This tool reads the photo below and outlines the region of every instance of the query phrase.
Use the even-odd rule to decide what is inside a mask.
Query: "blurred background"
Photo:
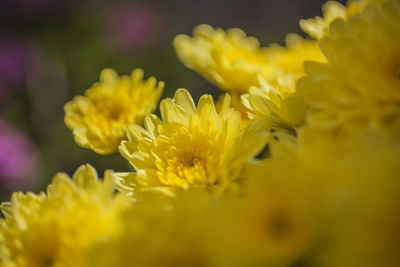
[[[164,97],[170,97],[177,88],[183,87],[189,89],[196,98],[204,92],[216,95],[218,90],[181,64],[175,56],[172,45],[173,38],[180,33],[190,34],[195,25],[205,23],[221,28],[240,27],[248,34],[257,37],[262,45],[273,43],[283,44],[285,35],[290,32],[300,33],[298,20],[321,15],[321,5],[326,1],[320,0],[263,0],[241,1],[206,0],[198,1],[170,0],[124,1],[96,0],[1,0],[0,5],[0,201],[7,200],[13,191],[39,191],[45,188],[56,172],[72,173],[80,164],[89,163],[95,166],[101,175],[106,168],[124,172],[130,168],[120,155],[106,156],[98,155],[90,150],[81,148],[74,143],[72,134],[63,123],[63,105],[77,94],[81,94],[97,80],[101,69],[107,67],[115,68],[120,74],[126,74],[138,66],[144,69],[146,77],[153,76],[166,82]]]

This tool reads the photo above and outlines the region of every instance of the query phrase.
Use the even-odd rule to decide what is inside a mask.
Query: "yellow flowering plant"
[[[351,2],[346,6],[329,0],[323,7],[323,16],[300,21],[301,27],[312,39],[289,34],[285,46],[273,44],[262,47],[254,37],[249,37],[240,29],[223,30],[206,25],[196,27],[192,36],[178,35],[174,41],[174,48],[185,66],[196,71],[225,92],[216,105],[211,95],[202,95],[196,105],[189,91],[178,88],[172,98],[162,99],[159,105],[160,116],[153,114],[165,84],[153,78],[144,81],[142,69],[135,69],[130,76],[120,76],[109,68],[100,74],[100,82],[65,105],[65,123],[72,132],[77,144],[101,154],[109,154],[118,150],[134,170],[106,171],[102,180],[91,165],[81,166],[72,176],[57,174],[44,193],[13,193],[11,201],[0,204],[4,217],[0,219],[0,267],[83,266],[188,266],[211,267],[277,266],[368,267],[399,266],[400,214],[399,202],[400,176],[400,0],[360,0]]]
[[[320,50],[317,42],[312,40],[307,40],[296,34],[289,34],[286,38],[286,46],[272,45],[266,48],[265,52],[270,60],[269,71],[259,76],[259,86],[250,86],[248,94],[242,95],[242,103],[250,110],[249,115],[252,118],[267,118],[274,123],[272,128],[285,131],[293,132],[295,127],[301,126],[304,122],[307,110],[307,107],[304,102],[302,95],[297,92],[297,80],[305,74],[303,65],[305,61],[313,61],[322,62],[325,60],[323,55]]]
[[[398,47],[400,47],[400,13],[398,12],[400,5],[399,1],[388,1],[384,4],[371,4],[365,8],[363,13],[352,16],[346,21],[342,19],[338,19],[331,23],[331,35],[322,39],[320,45],[327,59],[327,63],[320,63],[310,62],[305,64],[305,69],[308,74],[301,82],[301,90],[305,92],[305,98],[310,107],[309,124],[324,128],[328,127],[335,131],[351,133],[355,129],[362,129],[375,128],[388,134],[397,136],[400,129],[400,112],[399,108],[400,94],[400,82],[399,75],[400,53]],[[361,48],[360,43],[364,44]]]
[[[241,111],[243,124],[247,124],[248,119],[247,114],[247,109],[240,101],[240,96],[248,91],[249,87],[259,85],[258,76],[267,70],[268,59],[258,41],[255,37],[248,36],[240,29],[236,28],[232,28],[225,31],[219,28],[214,28],[209,25],[202,24],[196,27],[193,31],[193,37],[188,36],[183,34],[176,36],[173,42],[177,56],[183,62],[185,66],[197,72],[213,84],[222,90],[230,93],[232,100],[232,104],[237,110]]]
[[[232,191],[237,191],[240,184],[240,177],[245,161],[250,160],[260,152],[267,142],[269,133],[263,129],[268,127],[268,122],[261,120],[256,121],[243,130],[240,129],[241,114],[230,106],[230,95],[225,95],[223,103],[218,113],[210,95],[202,95],[196,108],[190,93],[184,89],[178,89],[173,99],[165,99],[160,102],[161,119],[153,115],[145,118],[145,128],[136,125],[129,127],[129,140],[121,142],[120,149],[121,155],[129,161],[137,172],[129,174],[121,174],[117,180],[123,191],[129,190],[133,193],[134,187],[137,192],[144,191],[156,191],[169,196],[174,196],[177,189],[188,190],[192,188],[205,188],[218,194],[227,190]]]
[[[42,192],[38,194],[29,193],[25,194],[19,192],[12,195],[11,202],[1,203],[1,209],[6,218],[0,220],[0,266],[38,266],[87,266],[87,256],[91,247],[101,239],[108,238],[119,232],[119,214],[129,206],[130,202],[124,195],[114,194],[113,180],[110,171],[105,173],[104,181],[99,180],[96,170],[91,165],[83,165],[75,172],[72,179],[63,173],[57,174],[47,189],[46,193]]]
[[[350,17],[356,14],[362,13],[362,12],[366,6],[372,3],[382,3],[387,0],[353,0],[355,1],[350,1],[347,7],[336,1],[327,1],[322,7],[323,18],[318,16],[314,18],[310,19],[302,19],[299,23],[302,30],[310,36],[318,40],[319,40],[326,36],[329,36],[329,28],[331,23],[336,19],[341,19],[346,20]]]
[[[143,70],[139,69],[135,69],[130,76],[119,76],[113,69],[104,69],[101,73],[99,83],[95,83],[91,88],[86,91],[85,96],[77,96],[65,105],[65,123],[69,129],[73,132],[74,138],[77,144],[85,148],[89,148],[100,154],[109,154],[115,152],[121,140],[126,139],[126,132],[125,128],[132,124],[142,124],[144,117],[148,115],[155,110],[158,101],[161,96],[164,85],[163,81],[158,83],[154,77],[149,78],[147,81],[143,80]]]
[[[174,40],[174,45],[177,55],[186,66],[198,72],[204,77],[214,84],[222,89],[231,93],[246,93],[250,86],[258,84],[258,75],[263,72],[268,59],[256,38],[248,36],[241,30],[237,28],[232,28],[225,31],[221,29],[215,29],[208,25],[199,25],[193,31],[193,37],[185,35],[178,35]]]
[[[236,28],[227,30],[215,29],[208,25],[200,25],[194,29],[192,38],[186,35],[178,35],[173,42],[177,55],[187,67],[194,70],[221,89],[229,92],[234,100],[243,98],[242,104],[238,101],[233,101],[233,107],[241,111],[244,121],[257,117],[267,118],[273,122],[272,128],[283,129],[287,131],[293,131],[295,127],[301,125],[304,120],[306,108],[300,96],[295,96],[297,79],[304,74],[303,64],[305,60],[324,61],[324,57],[320,51],[316,41],[304,39],[296,34],[289,34],[286,39],[287,46],[283,47],[274,43],[267,47],[260,47],[258,40],[253,37],[249,37],[242,31]]]

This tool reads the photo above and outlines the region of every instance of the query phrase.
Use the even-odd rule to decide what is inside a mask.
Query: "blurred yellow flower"
[[[157,82],[154,77],[149,78],[147,81],[143,80],[143,71],[140,69],[135,69],[130,76],[119,76],[113,69],[104,69],[101,73],[100,78],[100,82],[96,83],[89,89],[85,92],[85,96],[77,96],[65,105],[65,123],[70,130],[73,131],[75,142],[79,145],[85,148],[89,148],[100,154],[107,154],[114,153],[117,149],[120,141],[126,138],[126,127],[132,124],[142,124],[144,117],[148,115],[155,110],[164,86],[163,82]]]
[[[271,120],[274,128],[292,131],[294,126],[298,126],[303,122],[306,108],[300,97],[291,97],[296,91],[296,80],[304,74],[303,64],[305,60],[324,61],[324,57],[320,51],[316,41],[305,40],[296,34],[290,34],[287,38],[287,48],[275,44],[261,48],[257,40],[253,37],[247,37],[245,33],[238,29],[229,29],[225,32],[221,29],[215,29],[207,25],[200,25],[193,30],[193,37],[179,35],[174,39],[174,44],[177,55],[187,67],[196,71],[223,90],[230,92],[235,100],[243,94],[250,93],[251,97],[245,94],[243,102],[233,101],[231,105],[242,112],[242,117],[245,122],[250,112],[250,118],[259,117],[265,117]]]
[[[37,195],[32,193],[24,194],[20,192],[12,195],[11,202],[1,203],[1,209],[6,219],[0,219],[0,262],[6,266],[31,267],[54,266],[88,266],[87,259],[87,254],[91,246],[100,240],[107,239],[119,231],[119,213],[131,204],[123,194],[115,196],[113,182],[109,172],[106,172],[104,182],[99,180],[96,171],[89,165],[79,167],[71,179],[65,174],[60,173],[55,176],[52,183],[47,189],[47,195],[43,192]]]
[[[219,112],[217,112],[211,95],[202,95],[196,107],[190,94],[184,89],[178,89],[173,99],[165,99],[160,103],[161,119],[152,114],[145,119],[145,128],[136,125],[129,127],[129,141],[121,141],[120,152],[131,164],[135,169],[137,173],[121,174],[117,179],[120,190],[132,193],[133,189],[138,193],[142,191],[156,191],[172,197],[178,189],[188,190],[192,188],[205,188],[210,191],[218,194],[228,190],[235,191],[238,185],[244,162],[252,158],[262,150],[267,141],[269,134],[266,130],[269,124],[264,120],[258,120],[251,124],[245,130],[240,130],[241,117],[239,112],[230,107],[230,96],[226,95]]]
[[[278,133],[270,140],[269,145],[271,149],[272,157],[264,161],[264,165],[249,167],[248,180],[254,177],[259,179],[263,177],[265,181],[278,181],[278,185],[284,181],[288,181],[289,188],[301,188],[305,194],[299,199],[306,199],[308,204],[304,214],[311,214],[310,219],[312,232],[311,247],[315,249],[306,257],[302,257],[304,266],[309,266],[307,260],[319,266],[340,267],[363,266],[397,266],[400,262],[400,258],[397,252],[400,233],[398,226],[400,219],[398,206],[400,185],[400,167],[399,162],[400,142],[387,139],[381,134],[375,131],[360,131],[346,138],[337,138],[336,134],[328,131],[324,133],[320,128],[304,127],[299,129],[297,138],[285,133]],[[297,212],[301,212],[302,208],[296,208]]]
[[[300,26],[304,32],[305,32],[310,36],[318,40],[324,37],[329,31],[329,25],[334,19],[340,18],[347,19],[347,8],[339,2],[333,1],[327,1],[322,7],[322,11],[323,17],[316,16],[315,18],[305,19],[300,20]]]
[[[300,36],[295,34],[289,34],[286,39],[286,46],[272,45],[265,49],[265,54],[271,62],[265,67],[269,69],[259,76],[259,86],[250,86],[249,93],[242,96],[242,102],[250,110],[249,115],[251,118],[258,117],[267,118],[272,121],[274,129],[289,131],[293,131],[295,127],[303,123],[307,109],[301,95],[297,94],[296,89],[296,83],[299,78],[305,74],[303,65],[305,61],[311,60],[321,62],[325,61],[316,41],[306,40]]]
[[[315,18],[311,19],[306,19],[300,20],[300,26],[304,32],[306,32],[309,36],[314,38],[318,40],[322,39],[324,36],[329,35],[329,27],[330,23],[336,19],[342,19],[346,20],[350,17],[357,14],[361,13],[368,4],[375,3],[382,3],[387,0],[354,0],[349,2],[347,7],[338,2],[334,1],[327,1],[322,7],[323,17],[316,16]]]
[[[267,168],[254,167],[255,169],[249,177],[248,187],[245,194],[239,199],[231,200],[221,207],[215,225],[215,231],[212,245],[217,257],[227,266],[293,266],[308,252],[312,249],[314,239],[316,235],[316,230],[312,207],[315,205],[307,188],[296,179],[295,170],[289,168],[281,171],[285,174],[280,175]],[[289,166],[279,163],[274,171],[281,167],[287,168]],[[228,216],[226,210],[232,212]]]
[[[232,107],[240,111],[246,109],[239,100],[241,94],[247,93],[250,86],[255,86],[259,85],[258,76],[263,72],[268,60],[256,38],[247,35],[240,29],[236,28],[232,28],[225,31],[219,28],[214,28],[208,25],[199,25],[193,31],[193,37],[181,34],[174,39],[174,45],[176,53],[185,66],[197,72],[213,84],[221,89],[230,93],[232,98]],[[244,127],[247,123],[248,119],[247,114],[241,112],[243,121],[242,122]]]
[[[149,266],[182,267],[191,266],[196,267],[217,266],[211,264],[212,258],[212,254],[208,246],[213,240],[209,234],[207,225],[213,221],[213,218],[207,217],[209,207],[207,194],[198,194],[192,191],[190,194],[182,195],[174,200],[174,206],[168,209],[164,208],[165,199],[157,201],[153,200],[137,203],[125,212],[122,218],[122,230],[119,235],[114,236],[111,240],[104,240],[91,249],[90,257],[93,266],[100,267],[107,267],[111,266],[126,267],[134,266],[143,267]]]
[[[247,36],[242,30],[235,28],[229,29],[225,31],[219,28],[215,29],[208,25],[199,25],[193,31],[193,37],[181,34],[175,37],[174,42],[175,51],[182,62],[189,68],[194,70],[199,73],[208,80],[223,90],[238,94],[246,93],[249,87],[258,84],[258,76],[263,70],[264,66],[268,61],[256,38]]]
[[[332,34],[321,40],[321,48],[327,59],[328,63],[320,63],[310,62],[306,64],[305,68],[308,75],[300,82],[300,86],[310,107],[310,113],[308,119],[310,125],[327,128],[344,133],[350,133],[357,129],[373,128],[395,135],[400,132],[400,26],[400,3],[396,0],[390,0],[383,4],[369,4],[361,14],[350,17],[347,22],[342,19],[335,20],[331,25]]]

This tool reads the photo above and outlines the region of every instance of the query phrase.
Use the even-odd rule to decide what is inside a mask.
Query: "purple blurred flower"
[[[25,77],[24,77],[26,65],[28,60],[28,50],[26,44],[23,43],[15,39],[3,36],[0,36],[0,101],[7,95],[11,93],[11,91],[21,87],[24,82]]]
[[[144,49],[154,45],[160,40],[160,35],[164,32],[163,29],[165,26],[161,16],[153,6],[142,4],[123,4],[116,6],[110,7],[107,11],[105,19],[105,29],[106,41],[114,48],[128,51],[136,49]]]
[[[0,119],[0,181],[1,187],[7,190],[22,190],[31,189],[35,182],[37,175],[37,167],[38,157],[34,146],[26,136],[14,127],[5,122]]]

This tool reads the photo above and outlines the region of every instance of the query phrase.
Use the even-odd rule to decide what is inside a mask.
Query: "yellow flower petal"
[[[73,131],[74,138],[77,144],[85,148],[89,148],[100,154],[109,154],[115,152],[121,140],[126,138],[125,127],[135,123],[142,124],[144,117],[148,115],[155,110],[158,101],[160,97],[164,86],[163,82],[156,83],[156,79],[152,77],[147,80],[143,80],[143,70],[135,68],[130,77],[126,76],[117,77],[118,75],[113,69],[106,69],[101,72],[99,83],[95,83],[91,88],[86,91],[85,96],[77,96],[65,105],[65,123],[69,129]]]
[[[196,108],[190,95],[186,90],[178,89],[173,99],[163,99],[161,105],[162,121],[154,117],[148,118],[144,129],[138,126],[130,127],[129,132],[130,140],[121,142],[120,152],[131,164],[135,168],[137,173],[135,179],[127,178],[126,182],[118,177],[118,183],[123,185],[124,192],[131,186],[131,193],[140,195],[140,191],[164,192],[161,188],[165,188],[165,195],[175,194],[181,190],[189,190],[193,188],[205,188],[210,191],[218,194],[234,188],[236,183],[240,176],[244,162],[254,157],[264,146],[268,139],[268,131],[270,124],[266,121],[256,121],[244,130],[240,129],[241,116],[239,112],[229,107],[230,99],[229,95],[225,96],[223,107],[218,114],[211,95],[203,95],[200,99]],[[153,122],[158,123],[156,131]]]

